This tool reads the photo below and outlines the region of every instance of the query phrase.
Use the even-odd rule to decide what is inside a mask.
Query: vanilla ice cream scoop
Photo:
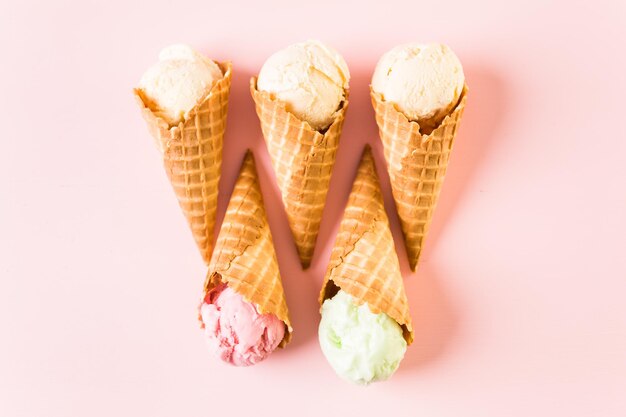
[[[147,70],[140,81],[139,88],[143,93],[147,106],[158,116],[164,119],[170,126],[180,123],[184,118],[185,114],[193,108],[210,90],[218,79],[224,77],[220,68],[214,61],[207,58],[186,45],[172,45],[162,50],[159,56],[159,62]]]
[[[392,103],[410,120],[426,125],[436,125],[452,110],[457,103],[464,87],[465,80],[462,66],[458,58],[450,48],[442,44],[421,44],[414,43],[398,46],[384,54],[380,59],[376,67],[372,80],[372,89],[376,92],[381,94],[384,100]]]
[[[302,120],[307,121],[314,130],[322,130],[328,127],[334,119],[334,115],[345,98],[350,76],[347,65],[339,53],[318,41],[308,41],[295,44],[273,54],[264,64],[258,76],[257,85],[258,89],[269,93],[286,104],[287,110]]]
[[[407,346],[401,326],[385,313],[374,314],[366,303],[358,305],[356,300],[343,290],[339,290],[335,296],[324,301],[321,312],[322,316],[319,328],[319,340],[321,348],[326,358],[337,374],[346,379],[358,384],[368,384],[375,381],[386,380],[395,372],[404,356]]]

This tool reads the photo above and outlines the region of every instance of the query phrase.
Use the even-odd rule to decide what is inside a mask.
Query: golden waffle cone
[[[270,229],[267,220],[253,156],[249,150],[244,160],[240,174],[233,191],[209,266],[208,273],[204,286],[204,299],[210,290],[221,283],[225,283],[249,302],[254,303],[261,314],[272,313],[285,323],[287,331],[279,346],[284,347],[291,338],[292,329]]]
[[[163,155],[165,169],[204,260],[208,263],[211,257],[217,205],[218,185],[221,171],[223,140],[226,122],[229,93],[232,75],[232,64],[219,64],[225,76],[217,82],[203,100],[198,103],[186,116],[180,124],[170,127],[165,121],[150,110],[141,90],[135,88],[134,93],[150,131]]]
[[[333,297],[340,288],[361,303],[366,302],[372,312],[377,314],[383,312],[392,318],[402,327],[405,340],[410,344],[413,339],[413,333],[407,298],[390,228],[383,201],[378,178],[370,147],[366,146],[335,242],[319,299],[320,305],[327,299]]]
[[[336,114],[333,123],[322,133],[311,128],[309,124],[287,111],[284,103],[271,97],[270,93],[259,91],[256,87],[256,78],[252,77],[250,85],[251,93],[256,105],[256,109],[271,158],[292,232],[303,267],[308,268],[312,258],[328,190],[332,171],[335,161],[346,110],[348,105],[347,95]]]
[[[417,265],[445,175],[454,140],[464,111],[467,93],[467,86],[465,86],[458,104],[430,134],[422,134],[418,123],[410,120],[391,103],[384,101],[381,95],[371,90],[371,97],[381,138],[384,146],[384,153],[391,182],[392,190],[402,228],[407,249],[410,266],[413,272]]]

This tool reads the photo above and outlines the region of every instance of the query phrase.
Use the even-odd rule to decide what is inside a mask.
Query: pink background
[[[265,1],[246,4],[155,0],[144,6],[123,1],[0,2],[0,120],[3,128],[0,172],[0,416],[219,415],[338,415],[342,413],[442,416],[626,416],[626,186],[626,136],[623,127],[626,5],[619,1],[442,2],[317,2]],[[255,368],[229,368],[208,355],[195,313],[205,270],[130,91],[164,45],[184,41],[217,59],[231,59],[235,66],[219,212],[221,220],[245,147],[252,147],[260,160],[261,180],[295,331],[292,344]],[[393,380],[363,389],[336,378],[317,344],[318,307],[316,297],[363,144],[373,143],[416,329],[416,340]],[[471,92],[466,113],[423,259],[415,275],[409,271],[368,95],[368,83],[378,57],[393,45],[413,40],[446,42],[463,61]],[[352,73],[351,102],[312,269],[301,272],[247,85],[269,54],[293,42],[310,38],[325,40],[344,54]]]

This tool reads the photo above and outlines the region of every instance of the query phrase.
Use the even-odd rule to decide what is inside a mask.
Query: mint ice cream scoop
[[[335,296],[324,301],[321,311],[321,320],[319,328],[319,340],[321,348],[326,358],[337,374],[343,378],[357,384],[365,385],[372,382],[386,380],[395,372],[404,356],[407,346],[401,326],[385,313],[374,314],[366,303],[358,304],[357,300],[340,289]]]

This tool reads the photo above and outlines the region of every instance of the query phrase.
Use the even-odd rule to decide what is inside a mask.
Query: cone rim
[[[417,127],[416,131],[419,132],[422,137],[422,143],[426,143],[444,128],[451,119],[460,111],[465,107],[469,90],[467,83],[465,83],[460,95],[455,105],[437,125],[431,132],[427,134],[421,133],[421,127],[419,122],[409,119],[402,111],[397,108],[395,104],[384,99],[381,93],[374,91],[370,84],[370,94],[373,101],[381,104],[387,108],[391,107],[406,123]]]
[[[337,109],[333,113],[333,120],[325,129],[321,130],[314,129],[309,123],[308,121],[302,119],[289,110],[287,108],[287,104],[282,100],[272,97],[272,94],[268,92],[257,89],[257,76],[252,76],[250,79],[250,90],[253,98],[258,95],[264,100],[268,100],[276,104],[278,107],[298,121],[301,129],[316,133],[324,137],[334,124],[335,124],[341,119],[340,114],[344,116],[349,104],[349,88],[343,88],[344,96]]]
[[[206,92],[196,103],[192,108],[185,113],[183,118],[179,123],[171,125],[165,121],[162,117],[156,115],[148,105],[146,104],[145,95],[142,89],[137,87],[133,87],[133,93],[142,111],[148,112],[161,130],[169,131],[174,135],[177,130],[182,130],[185,124],[192,120],[198,112],[199,108],[208,100],[212,97],[214,93],[221,89],[222,84],[227,82],[230,83],[232,78],[232,70],[233,66],[231,61],[213,61],[219,66],[222,71],[223,76],[215,82],[211,89]]]

